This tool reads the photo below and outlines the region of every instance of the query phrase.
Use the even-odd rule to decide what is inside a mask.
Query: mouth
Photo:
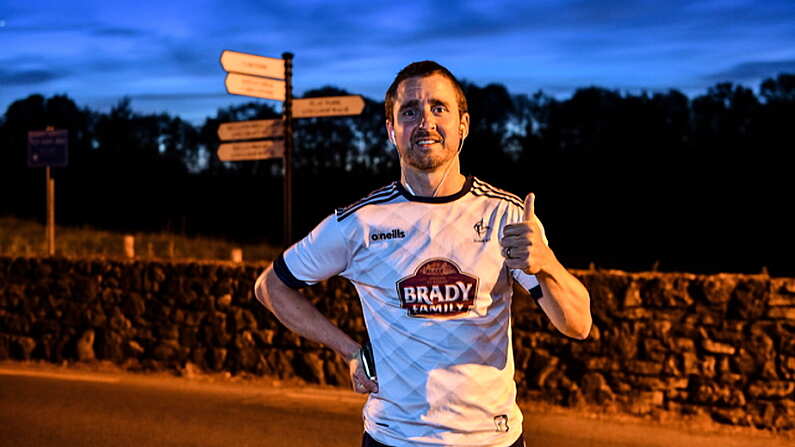
[[[413,144],[420,148],[428,148],[435,144],[442,144],[444,140],[440,137],[428,136],[421,136],[413,139]]]

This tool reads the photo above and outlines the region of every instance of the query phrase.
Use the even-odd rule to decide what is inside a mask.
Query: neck
[[[460,166],[458,156],[451,162],[432,171],[421,171],[401,163],[401,180],[405,186],[409,186],[410,192],[417,196],[428,197],[439,197],[451,195],[460,191],[467,179],[460,172]]]

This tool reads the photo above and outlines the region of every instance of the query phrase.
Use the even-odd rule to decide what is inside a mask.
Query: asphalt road
[[[287,387],[257,382],[233,382],[226,380],[192,379],[119,373],[79,371],[26,365],[2,363],[0,367],[0,446],[133,446],[137,447],[160,446],[291,446],[359,446],[361,437],[360,411],[364,398],[351,392],[333,389]],[[664,446],[679,445],[736,447],[755,446],[776,447],[795,444],[794,440],[746,429],[691,428],[631,419],[613,420],[594,418],[563,411],[542,411],[524,408],[526,445],[551,447]]]

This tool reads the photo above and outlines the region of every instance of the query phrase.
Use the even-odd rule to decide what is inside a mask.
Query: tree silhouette
[[[556,99],[540,91],[528,96],[511,94],[503,85],[462,83],[470,105],[471,129],[461,155],[463,170],[519,195],[532,190],[538,194],[538,210],[559,257],[572,267],[584,267],[594,260],[598,266],[645,270],[657,263],[662,270],[758,272],[765,265],[772,274],[795,274],[789,258],[795,246],[786,212],[792,190],[787,156],[795,143],[791,125],[795,110],[795,74],[782,74],[761,82],[758,93],[745,86],[722,82],[691,98],[678,91],[627,93],[594,86],[577,89],[568,99]],[[44,175],[41,169],[28,169],[26,163],[27,132],[51,126],[69,131],[69,168],[56,170],[59,223],[96,226],[129,231],[167,230],[230,237],[236,240],[281,242],[283,198],[281,159],[225,163],[216,158],[220,123],[281,117],[271,103],[255,102],[223,108],[198,127],[168,114],[138,114],[125,97],[105,113],[80,108],[66,95],[32,95],[11,104],[0,122],[0,214],[44,218]],[[302,236],[327,214],[398,178],[398,160],[385,135],[383,102],[365,98],[365,111],[360,116],[295,119],[294,188],[294,234]],[[328,86],[305,92],[305,97],[349,95],[348,91]]]

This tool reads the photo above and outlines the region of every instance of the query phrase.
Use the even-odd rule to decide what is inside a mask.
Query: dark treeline
[[[791,217],[793,183],[788,153],[795,148],[795,75],[780,75],[762,82],[757,92],[740,85],[721,83],[692,99],[677,91],[629,94],[597,87],[580,88],[568,99],[556,99],[540,92],[531,96],[511,94],[503,85],[465,85],[472,116],[472,128],[462,153],[463,171],[522,196],[531,190],[537,193],[537,210],[557,254],[568,266],[645,270],[758,273],[765,267],[774,275],[795,275]],[[226,122],[276,118],[280,114],[268,104],[253,102],[220,110],[199,127],[167,114],[145,115],[134,112],[128,99],[123,99],[106,114],[80,107],[68,97],[33,95],[9,105],[0,127],[0,214],[45,220],[44,170],[26,167],[26,132],[51,126],[69,131],[69,167],[54,170],[57,184],[57,221],[64,225],[88,225],[124,231],[163,231],[220,236],[243,242],[265,241],[281,244],[283,199],[281,160],[222,163],[216,158],[218,124]],[[330,212],[399,177],[397,159],[385,136],[383,102],[368,99],[362,116],[297,120],[295,133],[294,224],[296,237],[302,236]],[[326,96],[350,94],[331,86],[307,92],[304,96]]]

